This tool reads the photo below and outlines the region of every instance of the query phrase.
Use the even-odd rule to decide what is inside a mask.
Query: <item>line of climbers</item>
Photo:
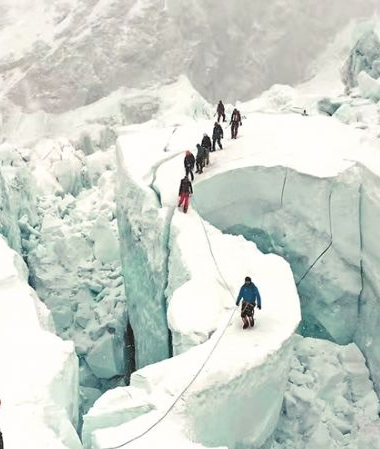
[[[216,113],[218,118],[214,125],[212,133],[212,139],[205,133],[203,136],[201,144],[196,144],[196,157],[188,150],[186,153],[184,160],[185,175],[183,179],[181,179],[179,190],[179,198],[178,205],[179,209],[183,204],[183,210],[185,214],[187,212],[190,200],[190,197],[193,193],[191,181],[194,180],[194,169],[196,166],[196,174],[202,174],[204,169],[210,162],[210,152],[216,152],[216,143],[221,151],[223,148],[221,141],[224,137],[224,132],[222,126],[218,123],[222,117],[224,122],[226,121],[225,108],[221,100],[219,101]],[[229,125],[231,126],[231,139],[236,139],[239,127],[242,125],[241,113],[235,108],[232,113]]]
[[[194,178],[193,170],[196,165],[196,173],[201,174],[206,165],[209,165],[209,153],[216,151],[216,142],[221,150],[223,149],[221,142],[224,136],[223,129],[219,124],[221,117],[226,123],[225,109],[222,101],[219,101],[216,112],[217,116],[217,123],[215,121],[212,136],[212,143],[209,136],[205,132],[201,144],[196,144],[197,150],[196,158],[190,151],[187,151],[184,159],[185,175],[180,183],[178,208],[183,205],[183,210],[185,214],[188,209],[190,196],[193,194],[192,182]],[[244,284],[240,289],[238,297],[236,301],[236,306],[239,306],[241,300],[241,316],[243,323],[243,330],[254,326],[254,312],[256,305],[261,311],[261,297],[258,289],[249,276],[246,276]],[[242,125],[241,113],[235,108],[233,111],[230,122],[231,130],[231,139],[236,139],[239,127]]]

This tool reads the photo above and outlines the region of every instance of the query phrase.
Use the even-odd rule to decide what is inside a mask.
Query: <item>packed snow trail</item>
[[[227,322],[220,331],[220,334],[211,348],[203,363],[200,365],[199,369],[191,380],[182,391],[178,394],[176,398],[164,414],[152,425],[142,433],[122,443],[117,446],[113,446],[105,449],[119,449],[126,446],[144,436],[162,422],[174,408],[181,398],[182,399],[186,393],[204,369],[209,361],[224,335],[228,327],[229,327],[237,309],[234,308]],[[205,226],[200,216],[199,218],[201,223],[208,243],[209,249],[215,264],[215,266],[226,288],[231,294],[232,300],[236,301],[233,293],[220,270],[217,260],[215,257],[211,243]],[[156,173],[157,167],[154,171],[154,180]],[[167,159],[161,163],[165,163],[168,159]]]

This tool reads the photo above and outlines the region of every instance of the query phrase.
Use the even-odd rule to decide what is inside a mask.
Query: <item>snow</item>
[[[341,346],[325,341],[298,337],[291,369],[281,417],[277,428],[273,436],[272,449],[283,448],[288,449],[321,448],[328,447],[334,449],[346,447],[352,449],[360,447],[367,448],[378,448],[380,444],[380,438],[379,401],[373,390],[373,386],[362,354],[354,344]]]
[[[81,412],[97,402],[85,418],[83,441],[96,449],[116,444],[160,418],[191,379],[197,379],[161,424],[132,447],[185,447],[270,445],[292,449],[304,447],[377,447],[379,403],[372,388],[380,388],[378,274],[379,146],[376,139],[380,132],[378,109],[379,41],[374,23],[352,23],[342,33],[338,32],[350,17],[372,13],[375,4],[355,1],[348,5],[319,3],[309,15],[309,4],[289,9],[283,1],[264,6],[243,1],[244,15],[235,7],[215,8],[212,2],[194,2],[185,8],[178,2],[145,0],[125,2],[56,2],[52,5],[26,0],[19,6],[31,8],[29,20],[17,22],[18,6],[0,0],[3,41],[24,30],[14,42],[13,55],[4,47],[0,53],[1,127],[12,142],[0,145],[0,230],[10,246],[26,256],[32,285],[51,310],[54,321],[44,305],[33,296],[33,307],[25,308],[26,317],[37,316],[45,337],[39,346],[50,352],[59,339],[45,336],[56,329],[61,337],[74,340],[79,362]],[[215,100],[222,92],[234,98],[246,98],[276,82],[297,82],[309,74],[314,77],[297,88],[278,84],[248,103],[236,102],[246,117],[238,141],[228,142],[225,151],[211,154],[211,166],[197,179],[191,209],[186,216],[175,209],[185,149],[194,149],[204,131],[211,132],[213,109],[191,85]],[[65,360],[57,353],[38,387],[37,407],[23,404],[15,412],[41,431],[38,447],[81,447],[69,420],[76,422],[66,390],[77,387],[78,373],[66,379],[62,390],[56,383],[63,378],[61,367],[72,369],[72,344]],[[258,314],[255,330],[243,333],[237,311],[199,379],[196,373],[218,339],[232,313],[235,296],[246,273],[253,277],[263,295],[263,311]],[[113,389],[100,398],[102,391],[128,381],[130,355],[124,339],[128,319],[135,333],[137,372],[132,376],[131,387]],[[365,355],[371,378],[358,347],[291,337],[301,317],[294,280],[299,289],[303,314],[300,332],[344,343],[356,342]],[[121,132],[117,151],[119,174],[116,211],[113,145]],[[330,45],[310,69],[306,67],[326,43],[319,35],[330,35]],[[21,259],[17,259],[19,276],[28,276]],[[154,81],[144,69],[147,64],[154,64]],[[87,65],[77,64],[85,50]],[[334,117],[314,117],[318,110]],[[6,319],[19,320],[12,309]],[[73,141],[57,138],[62,132]],[[116,214],[121,240],[116,236]],[[341,80],[337,75],[345,58]],[[300,117],[304,108],[312,116]],[[283,414],[277,422],[284,397]],[[118,258],[121,244],[122,270]],[[290,265],[270,251],[283,256]]]
[[[27,283],[28,271],[20,256],[9,248],[2,236],[0,242],[1,261],[0,274],[0,355],[1,359],[0,384],[2,407],[2,429],[5,447],[13,448],[22,447],[40,448],[47,447],[62,449],[67,448],[78,449],[82,447],[75,430],[78,418],[79,395],[78,388],[78,363],[72,342],[64,342],[53,334],[47,310]],[[18,332],[19,328],[23,329],[22,333]],[[21,426],[24,432],[19,432]]]
[[[342,69],[342,79],[347,88],[351,89],[358,84],[360,85],[360,78],[362,72],[367,73],[370,77],[377,78],[380,76],[380,42],[375,30],[370,30],[363,34],[352,49],[346,62]]]
[[[3,130],[4,135],[12,142],[20,146],[36,145],[41,146],[40,140],[46,140],[46,135],[57,141],[63,134],[66,139],[70,139],[87,155],[94,153],[94,159],[100,158],[98,150],[105,150],[116,141],[116,129],[121,126],[152,121],[154,125],[157,121],[162,126],[168,126],[175,123],[185,123],[204,115],[211,117],[214,111],[191,85],[186,76],[179,76],[177,80],[172,80],[167,85],[161,86],[156,85],[145,89],[133,89],[121,88],[107,96],[89,105],[59,114],[54,114],[41,111],[28,113],[18,108],[11,107],[7,112]],[[179,95],[183,98],[182,104],[176,101]]]
[[[377,103],[380,99],[380,83],[365,72],[360,72],[357,78],[358,86],[362,97],[370,99]]]
[[[3,144],[0,149],[5,154],[0,173],[0,187],[4,205],[0,216],[2,232],[12,246],[20,252],[24,251],[30,270],[30,279],[39,296],[50,310],[57,333],[66,340],[74,340],[76,352],[80,358],[81,409],[87,410],[101,393],[110,387],[124,383],[129,371],[128,358],[124,337],[127,321],[124,286],[121,274],[114,188],[114,149],[87,156],[76,150],[68,140],[62,138],[58,140],[45,139],[28,151],[15,145]],[[103,367],[105,361],[110,364]]]
[[[212,248],[216,248],[214,256],[219,263],[223,278],[216,271],[215,261],[212,259],[200,218],[193,211],[186,216],[170,210],[173,203],[167,204],[167,190],[175,198],[176,185],[171,182],[172,158],[165,163],[165,152],[162,151],[168,132],[164,130],[139,136],[139,154],[135,150],[136,136],[132,133],[121,138],[119,143],[120,191],[129,193],[119,197],[120,230],[125,247],[122,253],[125,274],[130,290],[129,301],[130,319],[135,332],[136,349],[138,366],[146,364],[142,359],[146,345],[153,341],[157,352],[158,337],[166,341],[166,324],[158,327],[156,306],[153,297],[154,289],[149,295],[144,287],[148,281],[139,274],[145,272],[147,263],[154,274],[153,279],[157,280],[166,264],[169,278],[165,294],[169,303],[168,318],[172,331],[174,353],[180,356],[146,367],[131,376],[131,387],[144,388],[143,396],[152,390],[154,408],[163,410],[169,399],[161,400],[169,388],[171,398],[184,386],[203,358],[231,314],[238,288],[247,272],[251,273],[263,296],[264,310],[256,328],[250,335],[254,344],[250,346],[241,330],[241,318],[235,317],[202,379],[186,402],[186,418],[192,417],[186,427],[198,442],[215,445],[232,444],[245,440],[261,445],[275,428],[280,408],[292,344],[290,339],[300,319],[297,294],[288,265],[279,257],[261,254],[252,244],[239,237],[228,237],[206,224],[207,233]],[[215,405],[219,410],[214,421],[205,420],[208,402],[215,396],[215,388],[237,388],[234,383],[248,382],[253,395],[249,403],[261,403],[261,414],[256,417],[257,429],[248,428],[242,420],[245,408],[241,411],[232,406],[227,393]],[[96,431],[92,436],[93,422],[100,421],[104,410],[94,407],[85,418],[84,435],[97,447],[111,444],[107,436],[107,429]],[[169,146],[175,156],[177,146],[183,146],[186,137],[199,132],[200,124],[179,128],[170,140]],[[152,251],[152,246],[162,245],[162,235],[169,233],[169,261],[164,250]],[[134,282],[138,279],[135,290],[129,281],[131,256],[134,261]],[[148,188],[151,182],[164,205],[162,209],[156,196]],[[233,367],[228,374],[225,370],[226,353]],[[136,198],[142,198],[139,207],[145,213],[136,215]],[[274,362],[279,364],[274,378],[269,372]],[[277,272],[277,286],[273,285],[271,274]],[[138,315],[133,315],[135,300],[138,305]],[[237,262],[231,270],[230,256]],[[142,384],[140,380],[142,371],[147,373]],[[138,324],[143,317],[144,329]],[[252,357],[246,356],[249,350],[253,350]],[[247,413],[253,413],[254,408],[248,407]],[[235,394],[248,395],[245,390]],[[224,276],[228,279],[226,287],[223,282]],[[282,295],[277,294],[277,287],[282,291]],[[182,164],[182,156],[176,159]],[[185,328],[183,321],[184,314],[186,318]],[[280,321],[278,310],[282,310]],[[157,395],[161,401],[154,401]],[[161,313],[165,314],[165,304]],[[169,222],[164,219],[169,216]]]

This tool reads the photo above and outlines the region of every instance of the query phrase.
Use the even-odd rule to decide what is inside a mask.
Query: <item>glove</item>
[[[260,311],[261,309],[261,305],[259,305],[257,306]]]
[[[236,302],[236,306],[239,306],[239,302]]]
[[[240,122],[240,126],[242,126],[242,122]]]

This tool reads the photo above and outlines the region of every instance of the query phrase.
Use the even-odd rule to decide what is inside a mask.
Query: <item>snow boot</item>
[[[250,327],[254,327],[254,318],[252,317],[249,318],[250,326]]]

